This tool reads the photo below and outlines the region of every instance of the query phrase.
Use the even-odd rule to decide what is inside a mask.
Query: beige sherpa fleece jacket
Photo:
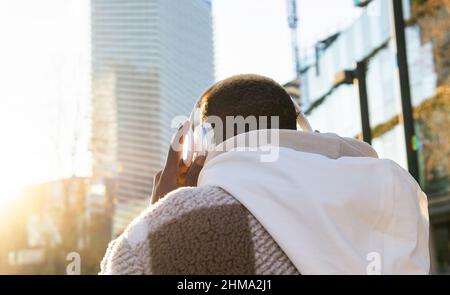
[[[262,226],[249,211],[227,192],[217,187],[207,186],[181,188],[168,194],[161,200],[146,210],[130,224],[123,234],[111,242],[101,263],[101,274],[181,274],[185,275],[194,274],[300,274],[288,258]]]

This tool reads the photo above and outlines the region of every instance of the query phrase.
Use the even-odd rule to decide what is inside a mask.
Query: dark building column
[[[399,76],[400,89],[403,121],[408,168],[411,175],[419,182],[419,171],[418,166],[417,153],[414,149],[412,143],[415,137],[414,122],[411,100],[411,96],[409,78],[407,56],[406,46],[405,29],[403,9],[402,4],[402,0],[392,0],[393,17],[394,21],[395,38],[397,51],[397,61]]]
[[[366,61],[362,61],[357,63],[356,72],[357,81],[358,85],[359,97],[360,104],[361,122],[363,139],[366,143],[371,144],[372,138],[370,122],[369,117],[368,100],[366,80],[367,63]]]

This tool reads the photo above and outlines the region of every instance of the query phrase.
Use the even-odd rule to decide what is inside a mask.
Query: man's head
[[[225,127],[227,117],[236,117],[240,116],[244,118],[253,117],[257,118],[257,127],[246,126],[245,132],[255,129],[267,128],[288,129],[296,130],[296,112],[290,96],[283,87],[273,80],[269,78],[252,74],[244,74],[230,77],[214,85],[203,95],[202,100],[203,107],[202,116],[202,121],[208,121],[208,118],[213,116],[221,120]],[[236,135],[242,132],[234,128],[234,134],[227,134],[224,130],[222,139],[216,137],[216,141],[221,141]],[[258,119],[262,117],[267,118],[267,126],[260,126]],[[278,118],[278,126],[273,126],[270,118],[274,116]]]

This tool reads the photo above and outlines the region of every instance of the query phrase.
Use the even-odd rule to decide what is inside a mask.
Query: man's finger
[[[162,170],[158,172],[157,172],[154,177],[153,182],[152,194],[151,199],[151,204],[152,204],[156,203],[159,199],[159,195],[157,193],[157,189],[159,185],[160,180],[162,172]]]
[[[155,186],[155,184],[159,183],[161,177],[162,171],[161,169],[160,171],[155,174],[154,179],[153,185]]]
[[[189,119],[182,124],[181,125],[174,135],[171,141],[171,145],[175,146],[176,148],[178,144],[182,144],[183,142],[183,138],[187,133],[188,132],[190,127],[190,124]]]
[[[190,126],[190,122],[186,120],[177,131],[172,138],[168,153],[167,159],[166,162],[166,168],[168,166],[176,168],[175,166],[178,165],[178,161],[181,153],[183,141],[183,137],[188,133]]]
[[[188,186],[196,186],[197,184],[198,178],[205,161],[206,157],[204,156],[198,156],[194,161],[189,169],[189,170],[186,175],[185,181],[185,185]]]

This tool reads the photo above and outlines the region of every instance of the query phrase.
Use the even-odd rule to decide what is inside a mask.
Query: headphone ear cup
[[[185,136],[183,140],[182,154],[182,158],[185,165],[189,167],[191,164],[193,159],[194,153],[194,135],[191,127],[188,132]]]
[[[202,155],[206,156],[207,152],[213,147],[214,140],[213,131],[211,124],[205,122],[195,128],[193,136],[194,140],[194,154]]]
[[[211,124],[207,122],[206,122],[201,125],[202,127],[202,146],[204,155],[205,155],[215,147],[215,141],[213,128]]]

